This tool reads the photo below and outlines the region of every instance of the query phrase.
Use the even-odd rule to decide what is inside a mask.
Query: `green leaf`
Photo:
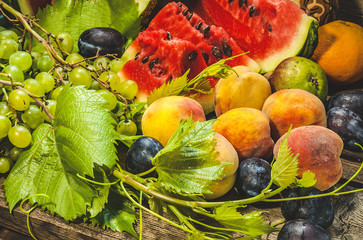
[[[78,52],[78,39],[82,32],[90,28],[97,27],[108,27],[113,28],[121,32],[127,38],[131,37],[135,38],[140,30],[141,26],[140,25],[141,22],[138,3],[134,0],[60,0],[56,0],[52,6],[48,5],[44,8],[39,10],[37,14],[38,22],[46,31],[56,34],[63,32],[69,33],[72,37],[74,41],[74,52]],[[40,51],[43,49],[40,43],[36,41],[35,43],[34,49]],[[38,33],[40,33],[43,38],[47,35],[39,30]]]
[[[273,227],[266,222],[264,220],[261,215],[262,211],[253,211],[246,214],[242,214],[237,211],[237,207],[230,204],[225,204],[215,209],[215,220],[216,220],[226,227],[236,230],[244,234],[254,237],[258,237],[264,234],[267,234],[278,230],[277,228]]]
[[[291,149],[288,145],[288,137],[290,133],[291,127],[283,140],[282,140],[279,148],[278,155],[275,161],[272,166],[271,174],[271,178],[274,183],[279,186],[285,188],[293,183],[294,183],[298,170],[298,154],[293,156]]]
[[[191,117],[188,121],[182,120],[178,128],[171,138],[168,143],[152,160],[158,174],[158,180],[161,185],[169,191],[175,192],[179,194],[196,194],[211,193],[207,188],[216,182],[213,181],[221,179],[224,169],[227,164],[219,162],[216,158],[217,152],[213,151],[214,147],[216,143],[214,139],[215,134],[213,131],[213,120],[202,122],[197,122],[193,123]]]
[[[34,203],[38,202],[43,209],[47,209],[53,214],[55,213],[67,220],[72,220],[87,213],[87,209],[92,209],[92,214],[96,214],[107,199],[106,186],[96,186],[81,179],[77,175],[94,177],[94,164],[110,168],[114,166],[117,158],[114,144],[116,133],[113,126],[114,120],[106,109],[101,106],[106,102],[101,96],[93,91],[89,91],[81,87],[71,87],[69,85],[64,88],[59,96],[54,121],[54,126],[47,124],[40,125],[33,133],[33,143],[30,149],[23,152],[4,183],[6,198],[11,211],[19,201],[29,196],[37,194],[44,194],[50,197],[34,197],[29,200]],[[100,167],[95,176],[105,180],[103,176]]]
[[[315,178],[315,173],[312,172],[308,170],[308,171],[303,172],[302,178],[296,180],[296,183],[298,187],[307,188],[311,187],[315,185],[317,181]]]
[[[109,196],[109,200],[102,212],[101,212],[95,217],[90,219],[90,220],[94,226],[99,226],[103,228],[103,229],[108,228],[112,229],[112,230],[121,232],[125,231],[129,233],[137,239],[138,236],[134,229],[134,225],[136,220],[136,216],[135,207],[131,201],[124,196],[120,195],[116,190],[111,190]]]

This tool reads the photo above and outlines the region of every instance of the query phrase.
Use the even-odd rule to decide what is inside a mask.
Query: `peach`
[[[205,117],[203,109],[201,105],[196,101],[190,98],[182,96],[169,96],[157,100],[148,106],[142,117],[141,124],[143,135],[153,137],[159,141],[164,147],[170,138],[176,130],[178,128],[179,124],[182,119],[189,119],[191,115],[194,122],[199,121],[205,121]]]
[[[269,117],[272,137],[275,140],[279,139],[282,135],[286,133],[290,127],[294,128],[302,126],[315,125],[326,127],[327,123],[325,108],[321,100],[311,93],[304,90],[296,89],[284,89],[274,93],[267,98],[263,106],[262,111]]]
[[[241,160],[251,157],[257,157],[267,159],[271,156],[274,143],[270,135],[270,131],[269,120],[265,114],[261,111],[253,108],[236,108],[231,110],[230,110],[218,117],[213,126],[214,127],[214,131],[224,136],[233,146],[236,150]]]
[[[217,179],[216,184],[210,186],[209,189],[212,193],[208,194],[204,194],[205,199],[210,200],[220,197],[224,195],[230,191],[233,187],[236,179],[236,173],[219,180],[218,181]]]
[[[213,150],[218,152],[217,159],[221,162],[231,163],[232,164],[226,166],[225,168],[224,177],[227,177],[234,174],[236,171],[238,167],[239,163],[238,155],[232,144],[228,141],[225,137],[218,133],[216,133],[215,136],[216,144]]]
[[[221,78],[216,85],[215,89],[214,102],[214,106],[216,115],[219,116],[227,111],[235,108],[244,107],[248,107],[257,109],[261,110],[264,103],[267,98],[271,93],[271,89],[269,81],[263,76],[253,71],[246,67],[242,66],[238,66],[233,68],[235,72],[226,78]]]
[[[342,165],[340,160],[340,156],[343,149],[343,141],[335,132],[325,127],[312,125],[310,126],[304,126],[292,129],[288,138],[288,144],[291,150],[294,155],[299,154],[298,159],[298,177],[302,177],[303,172],[309,170],[315,174],[315,178],[317,182],[314,187],[322,191],[323,191],[331,187],[338,182],[342,175]],[[276,143],[273,150],[274,156],[278,156],[279,147],[282,140],[286,135],[285,133]]]

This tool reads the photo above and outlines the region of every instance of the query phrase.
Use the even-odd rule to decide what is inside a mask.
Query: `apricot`
[[[157,100],[150,105],[146,110],[143,115],[141,122],[141,126],[143,135],[153,137],[159,141],[164,147],[170,138],[176,130],[178,128],[179,124],[182,119],[189,119],[191,115],[194,122],[199,121],[206,121],[202,106],[196,101],[190,98],[182,96],[169,96]]]
[[[304,171],[308,171],[309,170],[315,174],[315,178],[317,182],[314,187],[322,191],[323,191],[331,187],[338,182],[342,175],[342,166],[340,156],[343,149],[343,141],[336,133],[325,127],[312,125],[310,126],[304,126],[292,129],[288,138],[288,144],[291,150],[294,155],[299,154],[298,159],[298,177],[301,178]],[[281,141],[285,138],[286,134],[284,134],[276,143],[273,150],[275,158],[277,157]]]
[[[227,177],[235,173],[238,168],[239,164],[239,160],[238,155],[232,144],[228,141],[225,137],[218,133],[216,133],[215,136],[216,144],[213,150],[218,152],[217,159],[221,162],[231,163],[232,164],[226,166],[225,168],[224,177]]]
[[[263,106],[262,111],[269,117],[272,137],[275,141],[288,131],[291,125],[294,128],[302,126],[315,125],[326,127],[327,123],[325,108],[321,100],[313,94],[301,89],[284,89],[271,94],[266,100]]]
[[[214,127],[214,131],[224,136],[233,146],[237,152],[240,160],[242,160],[251,157],[257,157],[267,159],[271,156],[274,143],[270,135],[270,130],[269,119],[262,111],[252,108],[236,108],[231,110],[230,110],[218,117],[213,126]]]
[[[235,108],[244,107],[248,107],[257,109],[261,110],[264,103],[267,98],[271,93],[271,89],[269,81],[263,76],[253,71],[246,67],[242,66],[238,66],[233,68],[235,72],[226,78],[221,78],[215,86],[214,105],[216,115],[219,116],[227,111]]]
[[[210,200],[220,197],[224,195],[230,191],[233,187],[236,179],[236,173],[219,180],[218,181],[217,179],[216,184],[210,186],[209,189],[212,193],[208,194],[204,194],[205,199]]]

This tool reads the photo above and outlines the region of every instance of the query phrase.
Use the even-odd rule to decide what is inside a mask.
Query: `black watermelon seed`
[[[216,57],[217,59],[221,59],[223,55],[221,51],[218,47],[217,48],[216,46],[212,48],[212,55]]]
[[[172,36],[170,32],[168,30],[167,32],[167,40],[172,40]]]
[[[156,64],[160,61],[159,60],[157,57],[155,60],[154,58],[151,62],[150,60],[149,66],[150,70],[151,68],[152,70],[155,65]]]
[[[271,32],[272,32],[272,27],[269,23],[268,27],[268,31]]]
[[[186,9],[181,13],[185,16],[188,14],[188,9]]]
[[[241,8],[244,4],[247,5],[247,0],[239,0],[239,7]]]
[[[203,28],[202,31],[202,32],[204,36],[204,38],[207,38],[210,30],[210,26],[207,26]]]
[[[235,0],[228,0],[228,3],[230,3],[234,1]]]
[[[206,63],[207,65],[209,60],[209,55],[203,52],[202,55]]]
[[[187,18],[188,22],[193,16],[193,13],[191,13]]]
[[[182,7],[182,4],[180,3],[176,6],[181,7]]]
[[[148,62],[149,58],[149,56],[145,56],[142,60],[141,62],[144,64]]]
[[[134,60],[137,60],[140,54],[140,52],[138,52],[135,56]]]
[[[232,55],[232,49],[228,44],[224,44],[223,47],[223,51],[226,56],[231,57]]]
[[[252,17],[254,16],[256,8],[254,7],[256,6],[251,6],[249,12],[249,16]]]
[[[196,30],[200,30],[201,26],[202,26],[202,22],[201,21],[196,25],[195,29],[196,27]]]
[[[192,51],[188,56],[188,60],[192,61],[196,59],[198,55],[197,51]]]

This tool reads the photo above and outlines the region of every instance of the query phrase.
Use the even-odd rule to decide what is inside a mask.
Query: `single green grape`
[[[0,139],[6,137],[8,134],[9,129],[12,127],[12,123],[11,122],[6,116],[0,115]]]
[[[37,62],[37,67],[39,70],[39,71],[43,72],[47,72],[53,68],[53,63],[49,55],[44,55],[40,57]]]
[[[38,70],[38,68],[37,64],[39,59],[42,55],[40,52],[36,51],[32,51],[31,54],[32,60],[32,64],[31,68],[34,70]]]
[[[0,48],[2,48],[3,52],[2,59],[9,59],[10,56],[17,51],[18,51],[18,44],[15,40],[11,39],[5,39],[0,42]]]
[[[81,54],[76,53],[72,53],[70,54],[66,57],[65,61],[72,64],[76,63],[80,63],[80,65],[85,66],[86,66],[86,62],[84,61],[82,60],[84,60],[83,56],[79,55]],[[82,61],[84,62],[81,62]]]
[[[28,109],[27,108],[21,116],[21,117],[24,123],[28,125],[31,129],[36,129],[40,124],[44,122],[44,116],[42,112],[38,107],[34,105],[30,105]]]
[[[46,99],[45,105],[50,114],[54,117],[55,116],[57,101],[52,99],[48,99],[47,101]],[[46,121],[51,123],[51,120],[50,119],[44,110],[42,108],[41,112],[42,111],[43,116],[45,120]]]
[[[117,73],[120,71],[125,63],[126,62],[121,60],[121,59],[115,58],[117,59],[114,59],[110,62],[109,67],[110,67],[110,71]]]
[[[45,95],[45,88],[38,80],[32,79],[26,79],[23,84],[25,89],[29,91],[31,93],[36,97],[41,97]]]
[[[0,102],[0,115],[7,116],[10,112],[11,114],[11,109],[6,102]]]
[[[63,90],[64,86],[62,85],[54,89],[52,93],[51,94],[51,99],[53,100],[57,100],[58,97],[61,91]]]
[[[72,36],[68,33],[64,32],[62,32],[56,35],[56,41],[58,41],[59,46],[62,51],[68,53],[68,54],[72,53],[73,49],[74,43]]]
[[[29,70],[32,65],[32,58],[30,54],[24,51],[18,51],[14,53],[9,57],[9,64],[15,65],[19,67],[22,71],[26,71]]]
[[[106,57],[99,57],[94,61],[93,65],[97,71],[104,71],[108,69],[108,64],[109,66],[110,60]]]
[[[131,80],[126,80],[119,83],[118,87],[118,91],[121,95],[127,99],[132,99],[136,97],[138,90],[138,86],[136,82]],[[112,89],[112,86],[111,87]]]
[[[107,90],[102,89],[97,91],[108,103],[104,104],[103,107],[108,108],[106,109],[112,110],[116,107],[117,103],[117,99],[115,95],[109,91]]]
[[[9,106],[18,111],[23,111],[27,109],[30,105],[30,98],[28,94],[24,91],[20,89],[16,89],[12,91],[11,91],[8,96],[8,102]]]
[[[29,130],[25,127],[21,125],[16,125],[12,127],[11,127],[8,133],[8,138],[11,143],[16,147],[20,148],[24,148],[30,145],[30,144],[32,140],[32,136]]]
[[[118,89],[111,86],[115,86],[120,83],[120,79],[116,73],[109,71],[105,71],[100,74],[99,79],[106,83],[110,84],[112,91],[113,90],[117,92]]]
[[[3,30],[5,31],[1,31],[0,34],[0,41],[6,39],[11,39],[15,41],[18,41],[18,37],[19,38],[16,32],[15,32],[11,30]]]
[[[14,147],[10,150],[9,155],[11,160],[13,161],[17,161],[18,157],[19,158],[21,151],[22,153],[21,149],[17,148],[18,147]]]
[[[14,65],[7,65],[2,71],[2,73],[10,75],[10,78],[5,76],[2,76],[0,77],[2,80],[11,81],[11,78],[13,82],[23,82],[24,80],[24,74],[23,72],[18,66]]]
[[[54,78],[50,73],[46,72],[40,72],[35,76],[35,80],[39,81],[44,87],[45,88],[45,92],[47,93],[54,89],[55,85],[55,80]]]
[[[88,90],[92,84],[93,80],[91,75],[89,71],[82,67],[75,67],[69,74],[69,81],[76,86],[81,85],[85,86]]]
[[[4,174],[6,173],[10,170],[12,163],[11,165],[11,160],[9,158],[1,157],[0,158],[0,174]]]
[[[98,81],[94,80],[92,82],[92,86],[91,84],[90,89],[97,90],[101,89],[101,86]]]
[[[135,123],[133,121],[129,120],[122,119],[118,124],[116,130],[119,134],[125,135],[132,136],[136,135],[137,131],[137,127]]]

